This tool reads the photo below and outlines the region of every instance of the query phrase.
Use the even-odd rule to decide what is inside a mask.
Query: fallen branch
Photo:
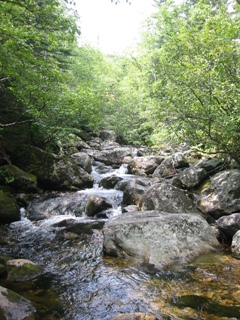
[[[0,123],[0,127],[6,127],[13,126],[19,124],[28,123],[26,122],[31,122],[34,120],[30,119],[32,120],[17,121],[10,123],[4,124]]]

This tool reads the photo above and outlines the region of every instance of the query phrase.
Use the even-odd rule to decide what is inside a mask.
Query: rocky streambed
[[[115,142],[98,140],[82,146],[80,154],[76,152],[71,157],[83,168],[83,162],[88,165],[87,184],[92,178],[93,184],[77,191],[57,191],[32,193],[26,204],[21,210],[21,220],[0,226],[1,236],[1,276],[0,305],[2,312],[2,319],[60,319],[64,320],[119,319],[240,319],[240,289],[239,280],[240,270],[239,247],[240,211],[240,169],[231,165],[221,158],[207,159],[190,164],[182,151],[171,154],[148,154],[134,148],[118,146]],[[69,185],[66,181],[61,185]]]

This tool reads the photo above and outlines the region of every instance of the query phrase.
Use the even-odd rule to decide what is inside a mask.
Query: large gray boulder
[[[195,206],[192,200],[188,197],[184,191],[168,183],[157,183],[148,188],[147,190],[141,198],[139,206],[140,210],[144,211],[147,210],[158,210],[166,212],[175,213],[199,213]]]
[[[223,216],[216,221],[216,226],[223,232],[225,236],[231,240],[232,240],[233,235],[239,230],[240,230],[240,213],[234,213],[234,214]]]
[[[233,237],[231,246],[232,256],[238,259],[240,259],[240,229]]]
[[[193,188],[199,186],[208,176],[208,174],[206,170],[202,168],[201,168],[190,167],[185,169],[180,173],[179,178],[183,186],[184,186],[187,188]]]
[[[95,160],[105,162],[103,163],[112,164],[121,164],[123,163],[123,159],[127,156],[131,156],[132,155],[132,151],[131,148],[125,147],[117,147],[119,148],[114,148],[111,150],[107,150],[97,151],[92,154]]]
[[[141,199],[144,193],[145,193],[146,187],[138,183],[138,181],[134,180],[130,181],[128,181],[125,186],[125,188],[123,192],[123,205],[139,205]]]
[[[10,290],[3,287],[0,287],[0,318],[3,320],[17,320],[34,319],[34,314],[36,311],[29,301],[16,293]]]
[[[209,175],[212,175],[220,171],[221,171],[226,168],[226,166],[228,163],[225,158],[220,158],[214,157],[216,158],[204,159],[200,160],[195,166],[195,168],[201,168],[207,171]]]
[[[91,159],[89,155],[87,153],[83,152],[79,152],[71,155],[71,156],[74,160],[75,163],[82,168],[88,173],[90,174],[92,171]]]
[[[100,137],[103,141],[104,140],[116,141],[117,137],[117,135],[115,131],[113,130],[109,130],[105,129],[107,130],[102,130],[100,133]]]
[[[160,270],[170,265],[178,263],[186,263],[191,261],[201,254],[221,248],[213,231],[206,221],[200,216],[196,214],[174,214],[155,211],[148,211],[146,212],[137,212],[127,213],[110,220],[105,224],[103,229],[104,239],[103,248],[105,254],[118,257],[131,257],[135,258],[141,263],[148,266],[149,270]]]
[[[63,190],[70,190],[73,188],[93,187],[93,178],[83,169],[77,165],[71,157],[65,156],[58,156],[48,152],[44,151],[39,148],[26,146],[22,146],[15,153],[12,157],[13,161],[17,165],[23,170],[30,173],[34,174],[37,178],[39,187],[44,189]]]
[[[214,218],[217,219],[224,215],[227,215],[236,212],[240,211],[240,169],[230,169],[218,173],[211,177],[209,183],[205,183],[205,184],[202,188],[197,202],[197,206],[201,211],[210,215]]]
[[[143,157],[135,157],[129,165],[128,167],[129,173],[140,175],[148,175],[153,173],[154,171],[160,164],[164,159],[163,157],[157,156],[145,156]]]
[[[169,156],[162,161],[160,165],[156,168],[153,174],[153,176],[162,178],[169,177],[176,175],[180,169],[184,168],[189,167],[189,164],[182,153],[176,153],[170,156]]]

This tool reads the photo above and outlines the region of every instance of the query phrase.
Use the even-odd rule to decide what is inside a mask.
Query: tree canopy
[[[234,11],[230,11],[228,2],[224,0],[213,2],[204,1],[190,1],[177,5],[172,1],[167,1],[161,5],[151,22],[151,31],[145,36],[144,49],[148,57],[149,83],[150,93],[156,102],[153,106],[152,113],[159,121],[161,127],[164,123],[171,132],[193,145],[201,145],[206,148],[213,148],[217,151],[225,152],[240,161],[240,150],[237,141],[240,141],[239,121],[240,117],[240,91],[239,56],[240,52],[239,41],[239,15]]]
[[[231,5],[225,0],[188,0],[179,4],[171,0],[155,0],[157,10],[146,23],[142,39],[136,51],[122,56],[105,55],[90,46],[79,46],[77,39],[80,33],[76,12],[67,8],[70,1],[56,0],[32,0],[20,1],[0,0],[0,151],[4,159],[10,162],[12,152],[22,144],[29,144],[44,148],[56,149],[56,142],[70,132],[80,133],[83,129],[95,134],[103,128],[113,129],[118,133],[119,141],[126,143],[155,145],[159,147],[162,141],[173,139],[186,142],[193,146],[198,146],[205,150],[225,153],[240,163],[240,68],[239,5],[237,1]]]

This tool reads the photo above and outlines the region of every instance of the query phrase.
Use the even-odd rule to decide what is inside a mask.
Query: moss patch
[[[25,261],[22,259],[18,259],[14,260],[9,260],[7,263],[8,276],[8,280],[13,281],[23,281],[30,280],[37,277],[38,275],[42,274],[42,268],[37,265],[33,263]]]
[[[0,191],[0,224],[9,223],[20,220],[20,208],[16,201],[13,199],[10,193],[2,191]]]

